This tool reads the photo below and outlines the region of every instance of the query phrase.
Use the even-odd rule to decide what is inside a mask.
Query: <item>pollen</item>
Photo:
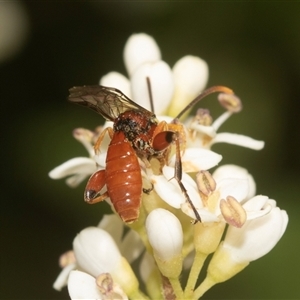
[[[225,201],[223,198],[220,202],[220,206],[221,212],[223,216],[227,223],[235,227],[240,228],[243,226],[247,219],[247,215],[244,209],[240,203],[233,197],[232,196],[228,196]]]

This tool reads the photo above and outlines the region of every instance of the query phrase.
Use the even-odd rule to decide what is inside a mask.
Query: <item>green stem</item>
[[[149,300],[149,298],[143,293],[139,290],[138,290],[134,291],[134,292],[130,294],[130,299],[133,300]]]
[[[180,281],[179,282],[179,278],[169,278],[169,280],[172,286],[174,293],[176,297],[176,299],[184,299],[183,294],[183,292]]]
[[[194,299],[198,299],[202,297],[204,293],[210,289],[210,288],[216,284],[215,280],[210,276],[208,275],[200,285],[193,293]]]
[[[207,255],[202,253],[202,252],[197,251],[195,255],[195,258],[191,269],[186,287],[184,293],[185,298],[190,298],[192,297],[195,286],[198,279],[199,274],[201,270],[205,260],[207,257]]]

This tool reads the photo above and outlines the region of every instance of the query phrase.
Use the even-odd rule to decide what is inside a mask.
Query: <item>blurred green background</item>
[[[133,33],[144,32],[153,36],[159,44],[164,60],[172,66],[178,59],[187,54],[197,55],[207,61],[210,69],[209,86],[222,84],[231,88],[242,98],[244,109],[240,114],[234,116],[222,126],[221,131],[241,133],[266,142],[265,148],[260,152],[229,145],[219,145],[212,149],[224,156],[223,163],[233,163],[246,167],[256,180],[258,194],[263,194],[277,200],[277,204],[288,212],[290,220],[286,233],[274,250],[264,257],[250,264],[243,272],[226,283],[220,284],[206,294],[204,299],[300,299],[300,263],[299,254],[300,206],[299,201],[300,173],[300,136],[299,132],[300,116],[300,2],[221,2],[217,1],[181,2],[82,2],[33,1],[21,3],[24,21],[28,26],[24,38],[17,51],[9,51],[8,57],[0,61],[1,145],[1,277],[0,299],[68,299],[67,289],[60,292],[53,290],[52,285],[59,272],[58,256],[71,247],[73,238],[84,227],[96,225],[107,208],[106,204],[90,206],[83,202],[84,183],[76,189],[67,188],[63,180],[57,181],[50,180],[47,174],[52,168],[73,157],[86,155],[85,149],[72,138],[72,129],[79,127],[94,129],[104,120],[92,112],[67,102],[68,89],[74,85],[97,84],[100,77],[113,69],[126,74],[122,57],[123,47],[128,37]],[[211,109],[215,117],[222,111],[214,101],[203,101],[202,106]],[[0,2],[0,12],[11,2]],[[0,33],[7,29],[3,24]],[[15,36],[15,30],[10,36]]]

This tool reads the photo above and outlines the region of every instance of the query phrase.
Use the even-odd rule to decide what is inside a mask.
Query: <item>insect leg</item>
[[[147,188],[143,188],[143,193],[147,194],[148,196],[154,188],[153,184],[151,182],[151,188],[145,189]]]
[[[102,142],[104,138],[106,133],[108,132],[109,135],[112,140],[112,138],[114,133],[112,128],[110,127],[108,127],[104,129],[101,133],[96,142],[94,146],[94,150],[96,155],[100,152],[100,149],[99,149]]]
[[[177,181],[180,188],[185,197],[186,200],[190,205],[194,213],[196,218],[196,223],[197,221],[201,222],[201,218],[195,207],[190,198],[185,187],[184,186],[182,182],[182,166],[180,148],[179,133],[177,132],[175,132],[173,136],[173,140],[175,141],[176,151],[175,168],[174,177],[176,181]]]
[[[108,192],[101,194],[100,193],[105,184],[105,170],[99,170],[92,174],[87,183],[84,194],[84,199],[87,203],[92,204],[94,204],[104,200],[105,199],[109,197]]]

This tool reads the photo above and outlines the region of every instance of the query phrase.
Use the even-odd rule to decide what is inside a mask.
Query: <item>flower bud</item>
[[[100,80],[100,85],[108,87],[112,87],[118,89],[124,94],[128,97],[131,98],[131,94],[130,83],[128,79],[122,74],[117,72],[109,72],[109,73],[103,76]]]
[[[181,254],[183,242],[183,234],[181,225],[179,220],[170,212],[164,209],[159,208],[152,211],[148,216],[146,220],[146,229],[148,236],[149,241],[153,249],[154,253],[154,257],[157,263],[159,268],[163,275],[169,278],[175,278],[179,276],[181,272],[182,268],[182,256]]]
[[[155,62],[161,59],[160,51],[158,46],[154,39],[150,36],[141,32],[140,34],[134,34],[130,36],[125,45],[124,52],[123,57],[124,55],[124,60],[127,71],[131,77],[138,67],[143,64],[149,62]]]
[[[161,114],[165,111],[169,104],[172,98],[174,89],[173,75],[171,70],[167,63],[160,60],[155,62],[150,63],[146,63],[138,67],[132,76],[131,81],[132,97],[135,102],[147,109],[151,111],[150,100],[150,95],[147,83],[147,78],[149,78],[151,91],[155,114]]]
[[[175,83],[175,89],[174,96],[168,110],[168,114],[174,117],[191,101],[202,91],[206,84],[208,79],[208,66],[206,62],[200,58],[195,56],[188,55],[184,57],[177,61],[173,68],[173,71]]]

